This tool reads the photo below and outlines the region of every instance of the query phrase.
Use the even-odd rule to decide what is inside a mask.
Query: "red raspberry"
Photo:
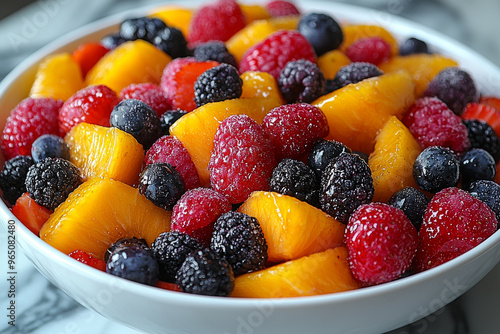
[[[69,254],[69,256],[77,260],[78,261],[88,265],[94,268],[102,271],[106,271],[106,264],[103,260],[96,258],[81,250],[76,250]]]
[[[195,166],[188,152],[179,140],[171,136],[163,136],[156,141],[147,152],[145,156],[145,164],[148,165],[154,163],[168,163],[176,168],[176,169],[181,175],[185,184],[186,190],[193,189],[200,186],[200,180]]]
[[[276,166],[275,149],[271,140],[260,125],[246,115],[233,115],[224,120],[218,127],[214,140],[214,146],[208,167],[210,171],[210,181],[213,188],[228,198],[230,202],[234,204],[244,202],[252,192],[258,190],[268,190],[270,178],[273,170]]]
[[[437,193],[431,200],[427,208],[419,234],[419,247],[414,266],[415,271],[422,271],[430,267],[434,266],[431,259],[436,256],[435,261],[440,257],[439,252],[446,252],[450,255],[449,249],[443,248],[448,242],[448,247],[451,241],[457,241],[461,243],[456,249],[455,255],[460,255],[468,246],[475,247],[495,232],[497,228],[497,220],[492,210],[483,202],[475,198],[467,192],[457,188],[447,188]],[[447,256],[447,260],[452,259]]]
[[[44,134],[59,134],[58,123],[57,119],[59,110],[63,104],[63,100],[56,100],[49,98],[26,98],[17,105],[12,111],[6,122],[3,132],[0,146],[3,152],[5,160],[9,160],[14,157],[20,155],[31,155],[31,147],[33,142],[40,136]]]
[[[61,135],[65,134],[78,124],[83,122],[110,127],[109,123],[110,115],[114,107],[120,100],[114,91],[104,85],[97,85],[84,88],[80,90],[67,100],[61,108],[59,114],[59,124]]]
[[[136,99],[141,101],[147,104],[154,110],[160,118],[162,114],[171,109],[171,105],[167,98],[167,97],[163,90],[159,87],[151,83],[143,83],[139,84],[132,84],[124,88],[120,93],[120,99]]]
[[[277,17],[295,15],[300,15],[300,12],[293,3],[286,1],[280,0],[276,0],[268,3],[267,2],[266,8],[271,17]]]
[[[245,26],[246,22],[245,17],[238,4],[233,0],[221,0],[201,7],[193,16],[190,26],[190,31],[188,37],[188,42],[194,44],[211,41],[212,40],[226,41]]]
[[[351,44],[346,51],[347,57],[353,62],[367,62],[372,64],[377,65],[391,57],[391,48],[390,44],[383,39],[379,37],[370,37],[366,38],[361,38]]]
[[[421,271],[430,269],[439,265],[447,262],[463,254],[474,247],[471,244],[467,242],[459,240],[450,240],[443,245],[440,249],[423,264],[424,266]],[[417,259],[414,263],[418,263]]]
[[[253,46],[246,51],[243,56],[239,66],[240,73],[247,71],[256,71],[267,72],[274,76],[278,81],[281,71],[289,61],[295,61],[301,59],[305,59],[315,63],[316,57],[314,49],[305,37],[297,31],[287,30],[281,30],[271,35],[263,41]]]
[[[436,98],[432,97],[425,97],[417,100],[415,103],[405,115],[402,122],[407,126],[419,144],[424,149],[431,146],[440,146],[449,148],[458,153],[465,152],[470,146],[467,129],[459,117],[452,112],[443,102]]]
[[[212,189],[204,188],[195,188],[184,193],[174,207],[172,212],[171,227],[171,231],[178,231],[189,235],[197,240],[205,246],[209,244],[213,228],[215,222],[222,214],[230,211],[232,207],[229,201],[222,195]]]
[[[284,105],[275,108],[266,115],[263,121],[263,126],[265,131],[271,138],[276,149],[276,153],[282,158],[300,159],[309,151],[314,142],[326,136],[329,132],[328,122],[322,111],[318,108],[309,104],[303,103]]]
[[[383,203],[369,203],[361,206],[352,214],[346,228],[345,239],[349,254],[349,264],[355,278],[367,285],[373,285],[388,282],[397,278],[409,268],[416,253],[418,241],[418,232],[402,210]]]

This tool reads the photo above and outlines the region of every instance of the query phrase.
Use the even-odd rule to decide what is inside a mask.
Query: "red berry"
[[[276,149],[276,154],[283,158],[299,159],[305,155],[310,149],[314,142],[326,136],[329,132],[328,122],[322,111],[318,108],[309,104],[303,103],[284,105],[275,108],[266,115],[263,121],[263,126],[265,131],[271,138]]]
[[[266,8],[271,17],[278,17],[294,15],[300,15],[299,11],[293,3],[286,1],[280,0],[276,0],[270,2],[266,4]]]
[[[14,157],[20,155],[31,155],[31,147],[33,142],[40,136],[44,134],[59,134],[58,123],[57,119],[59,110],[63,104],[63,100],[56,100],[49,98],[26,98],[17,105],[12,111],[6,122],[3,132],[0,146],[3,152],[5,160],[9,160]]]
[[[32,232],[37,235],[39,235],[39,231],[52,213],[52,211],[44,207],[39,205],[30,197],[28,193],[24,193],[21,197],[18,198],[13,208],[12,209],[12,213]]]
[[[188,152],[179,140],[171,136],[163,136],[156,141],[147,152],[145,156],[145,164],[148,165],[154,163],[168,163],[174,167],[181,175],[185,184],[186,190],[193,189],[200,186],[200,180],[195,166]]]
[[[120,93],[120,99],[136,99],[141,101],[149,105],[156,112],[159,117],[168,110],[171,110],[171,105],[168,100],[166,95],[163,90],[159,87],[151,83],[143,83],[139,84],[132,84],[124,88]]]
[[[275,149],[271,140],[262,127],[247,115],[233,115],[224,120],[219,126],[214,139],[214,145],[208,167],[210,171],[210,181],[213,188],[228,198],[231,203],[240,203],[246,200],[251,192],[259,190],[268,190],[270,178],[273,170],[276,166]]]
[[[357,40],[350,45],[346,51],[347,57],[353,62],[367,62],[372,64],[377,65],[391,57],[391,48],[390,44],[383,39],[379,37],[369,37],[367,38],[361,38]]]
[[[383,203],[369,203],[361,206],[352,214],[346,228],[345,239],[349,254],[349,264],[354,277],[366,285],[373,285],[388,282],[397,278],[403,273],[410,268],[413,259],[417,250],[418,234],[415,228],[402,210]]]
[[[104,85],[85,87],[77,92],[64,103],[59,113],[59,124],[60,130],[63,135],[70,131],[76,125],[83,122],[110,127],[109,123],[110,115],[114,107],[120,100],[114,91]]]
[[[316,57],[314,49],[305,37],[297,31],[287,30],[281,30],[274,33],[264,40],[248,49],[244,54],[240,63],[239,69],[241,73],[248,71],[256,71],[267,72],[274,76],[277,81],[282,70],[289,61],[294,61],[304,59],[316,63]]]
[[[449,261],[463,254],[474,247],[471,244],[465,241],[457,240],[450,240],[443,245],[433,256],[431,256],[427,262],[423,263],[424,267],[423,266],[422,270],[427,270]]]
[[[431,200],[427,208],[419,234],[419,247],[414,266],[415,270],[420,271],[427,269],[430,266],[429,261],[440,252],[446,251],[451,254],[448,250],[443,249],[444,245],[452,241],[462,242],[474,247],[481,243],[496,231],[497,227],[497,221],[494,213],[486,204],[475,198],[466,191],[454,187],[447,188],[437,193]],[[461,254],[462,245],[455,254],[457,255]]]
[[[232,207],[229,201],[222,195],[212,189],[204,188],[196,188],[185,192],[174,207],[172,213],[171,226],[171,230],[185,233],[199,241],[202,244],[206,246],[209,244],[214,224],[217,219],[224,213],[230,211]]]
[[[456,115],[441,101],[434,97],[426,97],[418,99],[405,115],[403,121],[415,138],[419,144],[424,149],[431,146],[440,146],[449,148],[458,153],[465,152],[470,146],[467,129],[461,122],[461,118]]]
[[[156,287],[161,288],[167,290],[181,292],[180,286],[179,288],[178,284],[161,281],[157,281],[156,286]]]
[[[94,257],[84,251],[80,250],[76,250],[69,254],[69,256],[77,260],[78,261],[88,265],[94,268],[105,272],[106,270],[106,263],[102,260]]]
[[[85,78],[86,73],[110,50],[98,43],[93,42],[89,42],[81,45],[73,52],[72,57],[80,66],[82,73]]]
[[[479,103],[484,104],[490,106],[494,108],[498,111],[500,112],[500,98],[492,96],[481,96],[479,100]]]
[[[489,105],[485,104],[481,103],[469,103],[466,107],[464,112],[461,116],[462,119],[475,119],[484,121],[490,125],[494,130],[498,137],[500,134],[500,109],[496,109]]]
[[[192,44],[217,40],[225,42],[237,32],[245,26],[246,22],[245,17],[238,4],[233,0],[221,0],[201,7],[193,16],[191,20],[190,31],[188,37],[188,42]]]

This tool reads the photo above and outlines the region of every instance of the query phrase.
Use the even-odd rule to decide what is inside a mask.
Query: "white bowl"
[[[389,283],[353,291],[320,296],[283,299],[242,299],[200,296],[168,291],[124,280],[93,269],[72,259],[43,242],[19,222],[2,202],[0,206],[1,221],[6,227],[15,221],[16,240],[23,252],[49,280],[82,305],[97,312],[110,319],[149,333],[370,333],[385,332],[416,321],[437,310],[461,295],[479,281],[496,265],[500,258],[500,232],[496,233],[480,245],[463,255],[434,269]],[[387,14],[351,6],[318,1],[297,2],[304,12],[328,12],[340,21],[375,23],[386,27],[400,40],[412,36],[425,40],[433,50],[451,56],[473,75],[482,93],[493,94],[492,87],[498,86],[500,79],[500,70],[476,53],[430,29]],[[62,51],[71,51],[84,41],[98,40],[104,35],[117,29],[117,25],[122,19],[147,13],[145,8],[117,15],[87,26],[54,42],[33,55],[8,75],[0,85],[0,127],[2,128],[11,109],[28,94],[37,64],[46,55]],[[201,1],[183,1],[182,5],[195,5]]]

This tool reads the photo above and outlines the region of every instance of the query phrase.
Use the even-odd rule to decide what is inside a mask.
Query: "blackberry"
[[[202,245],[198,241],[187,234],[175,231],[168,231],[160,234],[152,244],[151,248],[158,262],[160,271],[160,279],[167,282],[175,282],[175,276],[188,255],[194,251],[202,248]]]
[[[325,79],[323,74],[316,64],[304,59],[300,59],[300,60],[288,62],[281,71],[278,81],[278,85],[281,95],[288,103],[301,102],[309,103],[313,101],[323,94],[325,87]]]
[[[371,202],[374,192],[373,180],[370,169],[366,163],[357,155],[346,153],[341,153],[338,157],[334,158],[327,166],[324,171],[321,178],[320,201],[322,210],[329,214],[341,222],[347,223],[350,215],[361,205]]]
[[[421,189],[432,193],[436,193],[445,188],[454,187],[458,184],[460,175],[459,163],[453,152],[447,148],[436,146],[431,146],[422,151],[418,156],[413,166],[413,175],[416,182]]]
[[[33,159],[29,156],[25,156],[19,155],[5,162],[5,163],[0,173],[0,189],[2,190],[4,199],[11,205],[14,205],[19,197],[26,192],[25,180],[29,169],[33,164]]]
[[[158,280],[159,271],[159,267],[151,249],[134,245],[120,247],[112,251],[106,263],[106,272],[125,279],[149,285],[155,285]]]
[[[267,261],[268,257],[267,250],[268,250],[267,243],[259,223],[256,218],[250,216],[243,213],[230,211],[220,216],[214,224],[210,245],[211,250],[226,260],[227,260],[233,270],[234,276],[238,276],[242,274],[262,269]]]
[[[216,253],[209,249],[203,249],[192,252],[186,259],[177,273],[176,278],[176,282],[182,291],[187,293],[216,296],[228,296],[234,288],[234,277],[232,269],[227,260],[220,258]]]
[[[326,167],[333,158],[338,157],[342,153],[351,153],[350,149],[342,143],[334,140],[331,141],[327,140],[321,139],[316,141],[310,151],[308,157],[308,164],[315,173],[320,182],[322,174]]]
[[[461,115],[465,110],[466,104],[473,102],[477,102],[479,98],[479,94],[474,81],[468,73],[456,67],[449,67],[438,73],[428,85],[424,93],[424,96],[435,96],[445,103],[456,115]]]
[[[130,134],[141,144],[142,144],[145,150],[149,149],[152,144],[162,135],[161,125],[160,120],[156,112],[144,102],[134,99],[125,99],[116,105],[110,115],[110,125]]]
[[[496,166],[494,158],[486,150],[479,148],[473,148],[466,152],[461,156],[460,163],[460,170],[462,177],[462,187],[467,190],[471,182],[477,180],[494,180],[496,173]]]
[[[220,41],[211,41],[199,45],[194,49],[193,56],[199,61],[216,61],[220,63],[226,63],[231,65],[237,68],[238,66],[235,58],[228,50],[224,42]]]
[[[500,158],[500,140],[496,133],[493,129],[489,124],[485,122],[480,120],[471,119],[469,120],[461,120],[467,129],[468,137],[470,141],[471,148],[481,148],[489,152],[497,163]]]
[[[301,161],[289,159],[283,159],[273,171],[270,181],[270,191],[272,191],[295,197],[300,200],[308,203],[314,206],[318,206],[318,195],[319,183],[315,173],[311,168]]]
[[[318,57],[327,52],[338,48],[342,44],[344,37],[341,27],[332,17],[325,14],[313,13],[301,17],[297,28],[300,33],[305,36],[314,49]]]
[[[120,35],[124,40],[129,41],[140,39],[153,43],[154,39],[160,31],[164,30],[167,26],[163,21],[157,18],[143,17],[138,18],[133,18],[125,20],[121,23],[119,31]]]
[[[328,83],[328,90],[324,93],[329,93],[333,91],[341,88],[350,84],[357,83],[365,79],[373,77],[382,75],[384,73],[375,65],[370,63],[364,62],[354,62],[342,67],[341,67],[332,81],[333,82]]]
[[[368,164],[369,159],[369,155],[361,151],[353,151],[352,153],[359,156],[360,158]]]
[[[409,54],[429,53],[427,44],[423,41],[419,39],[412,37],[404,41],[401,45],[399,49],[400,56],[411,55]]]
[[[175,28],[171,27],[166,27],[165,29],[159,30],[152,40],[152,44],[169,55],[173,58],[187,57],[188,53],[187,46],[187,42],[184,36],[181,31]]]
[[[167,163],[154,163],[146,166],[146,167],[140,176],[138,189],[140,193],[144,195],[157,206],[165,209],[166,210],[171,210],[175,204],[181,197],[185,190],[185,184],[179,172],[171,165]]]
[[[58,158],[46,158],[30,167],[26,176],[26,189],[30,196],[36,203],[49,209],[53,210],[60,204],[65,201],[69,194],[80,185],[82,181],[80,175],[78,168],[70,162],[64,159]]]
[[[240,97],[242,93],[242,88],[243,82],[239,75],[238,71],[234,66],[227,64],[221,64],[206,71],[198,77],[194,85],[195,95],[194,99],[197,107],[199,107],[208,103],[222,101],[230,99],[235,99]]]
[[[178,109],[176,110],[169,110],[162,114],[160,118],[160,123],[163,135],[170,135],[170,131],[169,130],[172,125],[179,119],[187,113],[188,112]]]
[[[419,232],[422,223],[423,217],[428,205],[429,200],[425,194],[415,188],[411,187],[406,187],[393,194],[391,198],[389,199],[388,204],[392,206],[402,210]]]
[[[110,256],[113,252],[119,248],[133,247],[131,246],[137,247],[148,248],[148,245],[145,239],[139,239],[134,237],[132,238],[120,238],[107,249],[104,256],[104,260],[107,262]]]
[[[105,36],[101,39],[100,44],[110,50],[114,49],[125,42],[127,41],[125,39],[121,37],[119,33],[114,33],[116,34],[110,34]]]
[[[468,190],[472,196],[473,196],[487,204],[494,213],[500,226],[500,185],[493,181],[489,180],[478,180],[471,183]]]
[[[37,138],[33,143],[31,149],[31,155],[35,163],[45,159],[49,157],[54,158],[62,158],[68,160],[70,159],[70,154],[68,145],[64,141],[61,137],[54,135],[50,134],[46,134]]]

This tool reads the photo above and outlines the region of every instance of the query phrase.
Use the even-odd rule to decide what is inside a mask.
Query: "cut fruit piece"
[[[355,280],[349,268],[347,257],[348,256],[347,249],[343,246],[342,246],[281,264],[259,271],[241,275],[235,279],[235,286],[231,295],[232,297],[255,298],[276,298],[310,296],[353,290],[360,288],[360,284]]]
[[[376,138],[375,147],[374,152],[370,155],[368,163],[372,172],[375,190],[373,200],[375,202],[382,202],[386,203],[394,193],[406,187],[413,187],[419,189],[413,177],[413,165],[417,157],[420,153],[421,149],[411,133],[402,122],[392,115],[386,123]]]
[[[246,99],[236,99],[206,104],[185,115],[170,127],[170,133],[179,140],[180,140],[189,153],[197,169],[200,180],[202,186],[208,187],[210,183],[208,165],[213,147],[213,143],[216,132],[219,125],[223,120],[232,115],[236,115],[245,114],[254,119],[257,123],[262,124],[263,119],[270,110],[277,106],[277,102],[272,99],[262,98],[250,98]]]
[[[449,58],[436,54],[412,54],[414,55],[402,56],[397,56],[393,57],[388,61],[379,65],[379,68],[385,73],[406,69],[411,75],[415,84],[415,94],[416,98],[421,98],[429,82],[443,69],[449,67],[458,66],[457,62]]]
[[[269,21],[277,30],[283,29],[288,30],[296,30],[298,26],[301,16],[299,15],[289,15],[287,16],[283,16],[270,18]]]
[[[294,197],[272,192],[257,191],[251,194],[249,198],[242,204],[238,211],[256,218],[260,224],[268,245],[268,261],[273,262],[280,262],[295,259],[342,245],[345,226],[321,210],[299,200]]]
[[[72,96],[77,91],[83,87],[83,78],[80,66],[72,57],[69,53],[62,53],[46,57],[40,64],[37,70],[34,83],[31,88],[30,97],[35,98],[39,98],[43,97],[57,99],[65,100]]]
[[[251,23],[246,26],[230,38],[226,43],[227,48],[230,53],[234,56],[238,63],[241,61],[243,55],[249,48],[258,43],[262,41],[273,33],[277,31],[278,29],[272,25],[269,21],[265,20],[259,20]]]
[[[240,76],[243,82],[241,98],[264,98],[271,99],[276,105],[280,105],[285,104],[285,102],[281,95],[275,78],[270,74],[266,72],[249,71],[245,72]]]
[[[17,199],[16,203],[12,209],[12,213],[32,232],[38,236],[40,230],[49,217],[51,215],[52,211],[44,207],[37,204],[34,200],[30,198],[28,193],[24,193],[22,196]]]
[[[166,6],[161,6],[150,12],[150,17],[156,18],[160,19],[170,27],[176,28],[182,32],[184,37],[187,38],[189,31],[189,25],[193,14],[192,10],[178,6],[172,5],[164,5]]]
[[[80,123],[71,130],[65,138],[65,142],[69,145],[70,151],[71,162],[81,170],[84,178],[89,179],[97,176],[102,177],[108,177],[112,179],[121,181],[132,186],[137,183],[144,159],[144,150],[141,144],[139,144],[133,136],[116,128],[109,128],[86,123]]]
[[[148,42],[141,40],[137,40],[124,43],[108,53],[98,61],[96,65],[89,71],[86,77],[85,85],[106,85],[118,94],[124,88],[132,84],[144,83],[149,82],[155,84],[159,84],[164,68],[170,62],[171,57]]]
[[[397,55],[399,51],[398,45],[396,40],[391,33],[381,26],[375,25],[349,25],[342,27],[344,38],[342,45],[340,46],[340,50],[344,52],[356,41],[362,38],[375,37],[379,37],[386,41],[391,47],[391,51],[392,55]]]
[[[119,181],[103,178],[94,178],[85,182],[69,195],[66,201],[59,206],[44,225],[40,233],[40,238],[63,253],[68,254],[76,250],[82,250],[95,257],[103,259],[107,249],[120,238],[144,238],[150,246],[159,234],[170,230],[170,219],[171,213],[156,206],[144,196],[139,194],[139,190],[129,186]]]
[[[319,69],[324,73],[325,79],[329,80],[334,79],[336,74],[340,68],[347,65],[351,63],[350,59],[342,52],[338,50],[333,50],[324,54],[318,58],[317,63]]]
[[[267,10],[264,6],[253,4],[254,5],[248,4],[244,4],[240,3],[239,5],[246,19],[246,23],[247,25],[255,21],[264,19],[268,19],[270,16],[269,12]]]
[[[327,139],[334,139],[343,143],[354,151],[361,151],[367,154],[372,153],[375,137],[390,116],[401,117],[405,110],[415,102],[413,81],[408,71],[398,71],[367,79],[357,83],[348,85],[321,97],[312,104],[320,108],[327,118],[330,130]]]
[[[464,113],[459,116],[463,119],[475,119],[483,121],[489,124],[494,130],[496,134],[500,137],[500,109],[498,110],[490,105],[485,104],[481,103],[469,103],[466,107]]]
[[[88,72],[104,55],[111,51],[99,43],[95,42],[88,42],[80,45],[72,54],[73,60],[77,62],[80,66],[82,74],[84,78]]]

